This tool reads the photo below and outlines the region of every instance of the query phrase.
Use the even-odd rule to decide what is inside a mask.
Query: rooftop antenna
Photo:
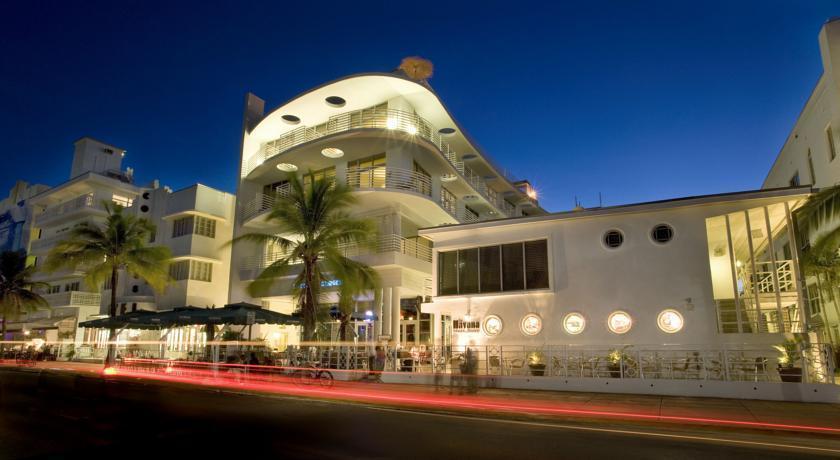
[[[598,196],[599,198],[599,207],[603,207],[603,203],[602,194],[599,190]]]

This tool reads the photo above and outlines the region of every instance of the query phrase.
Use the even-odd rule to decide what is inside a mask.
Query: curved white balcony
[[[336,115],[329,118],[327,122],[311,127],[301,126],[272,141],[265,143],[258,152],[245,161],[242,170],[242,177],[246,177],[255,169],[270,159],[300,145],[328,136],[358,129],[379,129],[399,131],[422,138],[434,145],[439,152],[467,183],[493,206],[504,215],[513,217],[514,208],[489,187],[482,176],[474,172],[461,161],[458,161],[456,153],[442,137],[436,127],[415,113],[392,109],[379,109],[373,107]]]
[[[43,225],[49,221],[55,218],[68,215],[77,212],[85,210],[104,210],[101,203],[96,202],[93,194],[85,194],[66,202],[48,207],[40,214],[36,216],[36,221],[39,225]]]

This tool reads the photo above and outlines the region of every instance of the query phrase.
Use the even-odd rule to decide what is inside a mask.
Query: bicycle
[[[298,368],[292,371],[292,379],[294,383],[303,386],[318,385],[325,388],[331,388],[334,384],[334,378],[331,372],[316,365],[309,364],[304,368]]]

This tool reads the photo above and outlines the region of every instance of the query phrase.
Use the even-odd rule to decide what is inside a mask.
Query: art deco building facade
[[[374,305],[372,299],[360,299],[356,308],[373,312],[378,319],[371,328],[361,324],[357,330],[361,339],[384,339],[407,345],[430,343],[436,329],[442,327],[418,306],[432,291],[432,242],[418,234],[418,229],[543,213],[528,182],[511,180],[476,147],[426,82],[414,80],[399,73],[357,75],[339,79],[308,91],[265,114],[263,101],[249,94],[246,107],[237,197],[236,236],[251,231],[272,232],[272,224],[264,218],[275,199],[289,192],[289,175],[297,175],[305,181],[324,177],[349,186],[358,200],[352,214],[377,221],[379,232],[378,249],[369,253],[353,247],[344,248],[347,254],[376,268],[383,280],[380,305]],[[282,255],[276,248],[242,244],[235,245],[232,260],[231,301],[248,300],[278,311],[289,312],[295,310],[288,283],[279,282],[265,298],[250,299],[244,288],[260,271]],[[296,341],[296,331],[274,330],[269,335],[283,341]]]

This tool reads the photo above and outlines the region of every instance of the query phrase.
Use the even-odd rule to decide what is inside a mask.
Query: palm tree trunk
[[[116,337],[116,328],[110,327],[109,336],[107,347],[107,352],[105,362],[105,368],[112,366],[115,361],[116,343],[115,345]],[[118,273],[116,268],[113,268],[111,275],[111,296],[109,310],[109,317],[113,319],[116,315],[116,293],[118,278]]]
[[[0,361],[2,361],[4,356],[5,346],[5,341],[7,329],[7,320],[5,314],[2,318],[2,327],[0,327],[3,330],[0,334]]]
[[[304,291],[304,299],[302,307],[303,321],[303,334],[305,342],[311,342],[313,338],[315,330],[315,300],[312,293],[313,271],[312,262],[308,261],[304,269],[306,270],[306,285]]]

